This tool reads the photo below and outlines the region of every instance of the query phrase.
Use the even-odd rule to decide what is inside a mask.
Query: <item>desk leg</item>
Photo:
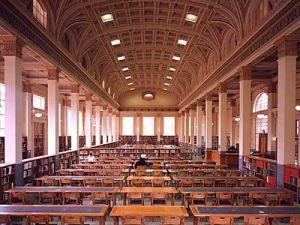
[[[99,225],[105,225],[105,216],[101,217],[99,219]]]
[[[124,193],[123,198],[123,205],[126,205],[126,193]]]
[[[114,225],[118,225],[118,218],[120,217],[115,217],[114,220]]]
[[[175,194],[171,194],[171,204],[174,205],[175,203]]]
[[[185,194],[182,193],[181,196],[182,197],[181,202],[182,205],[185,206],[185,198],[186,198]]]
[[[198,217],[194,217],[194,225],[198,225],[199,224],[199,220]]]
[[[116,193],[112,193],[112,199],[113,205],[112,203],[113,206],[116,205]]]

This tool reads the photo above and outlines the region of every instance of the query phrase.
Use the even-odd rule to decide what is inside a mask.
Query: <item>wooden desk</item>
[[[153,182],[151,181],[155,180],[163,180],[165,182],[170,182],[171,180],[171,178],[166,176],[162,177],[146,176],[128,176],[127,178],[128,186],[130,186],[132,181],[135,180],[144,180],[144,182],[149,181]]]
[[[270,216],[271,218],[282,217],[288,217],[299,216],[300,212],[300,207],[294,206],[284,206],[280,207],[260,206],[253,207],[243,206],[232,206],[228,207],[220,206],[221,207],[213,206],[202,207],[195,205],[190,205],[189,207],[194,217],[194,225],[198,225],[199,223],[199,219],[202,217],[209,217],[217,215],[220,216],[228,216],[233,218],[236,217],[242,217],[252,215],[261,215]]]
[[[92,163],[76,164],[71,165],[71,167],[79,167],[83,169],[86,168],[101,169],[114,168],[123,169],[127,169],[132,167],[132,164],[104,164],[94,163],[90,162]]]
[[[165,164],[165,167],[168,169],[195,169],[193,170],[200,169],[226,169],[227,167],[227,165],[222,165],[206,164],[196,164],[190,163],[188,164]]]
[[[61,172],[68,172],[69,174],[73,174],[75,172],[82,172],[86,175],[88,176],[92,173],[96,173],[100,171],[104,171],[109,174],[115,173],[119,173],[119,175],[127,175],[129,173],[130,169],[95,169],[87,168],[84,168],[80,169],[65,169],[57,170],[56,173],[59,174]]]
[[[146,170],[138,169],[131,169],[130,171],[130,175],[135,175],[135,173],[140,172],[145,172],[147,174],[152,174],[156,172],[160,172],[164,174],[166,174],[169,172],[165,169],[144,169]]]
[[[149,206],[134,206],[130,205],[132,206],[114,206],[110,214],[111,217],[114,217],[114,225],[118,225],[118,217],[129,216],[152,217],[176,216],[183,217],[181,218],[189,217],[189,215],[185,207],[181,206],[153,206],[155,205]]]
[[[124,195],[123,201],[125,206],[126,204],[126,194],[129,193],[142,193],[146,194],[151,193],[164,193],[169,194],[171,195],[171,199],[172,205],[174,205],[175,199],[175,194],[177,193],[176,188],[170,187],[124,187],[121,189],[121,193],[125,194]]]
[[[42,182],[43,184],[43,181],[49,179],[53,179],[57,181],[59,181],[63,179],[70,179],[73,181],[82,181],[86,179],[96,179],[96,181],[101,181],[105,179],[111,179],[116,181],[119,183],[119,187],[122,188],[123,184],[124,179],[125,181],[125,176],[45,176],[43,177],[38,178],[34,179],[38,182]]]
[[[86,206],[82,205],[78,206],[56,205],[0,205],[0,215],[9,216],[27,216],[31,215],[48,216],[80,216],[99,217],[99,225],[105,225],[105,215],[109,207],[104,205],[102,206]]]
[[[116,203],[116,193],[118,192],[118,188],[116,187],[62,187],[42,186],[18,186],[8,190],[5,192],[9,193],[10,197],[10,203],[12,198],[11,193],[23,192],[28,193],[41,193],[46,192],[59,193],[70,192],[89,193],[107,193],[112,194],[112,198],[113,204],[114,206]]]
[[[202,171],[205,175],[206,176],[214,176],[212,175],[216,172],[221,172],[226,174],[226,176],[231,176],[232,173],[239,172],[243,177],[244,173],[243,172],[238,170],[222,169],[201,169],[201,173]],[[177,176],[177,174],[181,172],[185,172],[189,173],[190,176],[195,176],[194,173],[199,171],[200,170],[188,169],[168,169],[168,172],[173,176]]]
[[[185,201],[188,196],[192,193],[204,193],[208,194],[225,193],[230,193],[238,195],[243,195],[251,193],[257,193],[274,194],[278,194],[283,193],[288,191],[282,188],[277,188],[257,187],[246,187],[248,188],[240,187],[203,187],[205,188],[199,187],[182,187],[178,189],[180,190],[179,191],[182,195],[182,204],[185,205]]]

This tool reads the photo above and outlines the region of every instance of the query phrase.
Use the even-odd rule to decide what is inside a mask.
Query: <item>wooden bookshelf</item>
[[[45,142],[44,144],[45,136],[45,123],[38,122],[34,122],[34,132],[33,130],[34,136],[34,157],[42,156],[44,153],[44,148]]]
[[[289,190],[295,193],[295,199],[297,203],[300,203],[300,166],[292,165],[285,165],[284,168],[284,187]]]
[[[59,159],[60,169],[64,169],[71,168],[69,167],[73,164],[77,164],[79,161],[79,150],[70,150],[65,152],[59,153]]]
[[[264,180],[266,184],[267,187],[276,187],[277,171],[277,164],[276,160],[269,159],[255,156],[244,156],[243,165],[243,169],[245,173],[251,176],[255,176]]]
[[[0,137],[0,163],[4,163],[5,157],[5,144],[4,137]]]
[[[67,150],[66,137],[67,136],[59,136],[59,152],[63,152]]]
[[[28,150],[27,141],[27,137],[25,136],[26,137],[22,137],[22,158],[25,159],[29,158],[30,156],[30,150]]]
[[[6,194],[5,193],[6,190],[10,189],[15,182],[15,166],[14,164],[8,165],[10,164],[2,164],[0,167],[0,180],[1,178],[0,187],[0,204],[8,203],[8,195]]]
[[[86,137],[84,136],[79,136],[79,148],[81,148],[85,146],[86,142]]]

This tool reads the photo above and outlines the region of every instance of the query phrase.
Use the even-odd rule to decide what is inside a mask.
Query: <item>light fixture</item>
[[[179,56],[175,56],[175,55],[171,58],[176,61],[180,61],[180,57]]]
[[[177,70],[173,67],[171,67],[170,66],[169,71],[174,72]]]
[[[277,139],[276,135],[275,137],[272,137],[273,142],[274,141],[278,140]]]
[[[128,87],[129,86],[133,85],[132,81],[131,83],[128,83]]]
[[[202,128],[203,127],[206,125],[202,124]]]
[[[118,56],[117,59],[119,61],[125,60],[125,56]]]
[[[150,101],[155,99],[155,93],[151,91],[146,91],[142,93],[142,99],[145,100]]]
[[[240,118],[239,117],[235,117],[234,120],[234,121],[239,122],[240,120]]]
[[[131,78],[131,76],[126,76],[125,79],[127,80]]]
[[[166,82],[165,81],[164,85],[169,86],[170,86],[170,84]]]
[[[186,14],[185,20],[189,22],[191,22],[195,23],[197,20],[198,18],[199,17],[193,14]]]
[[[179,45],[183,45],[183,46],[187,45],[187,40],[182,39],[178,39],[177,44]]]
[[[167,89],[165,88],[162,89],[165,91],[167,91]]]
[[[127,67],[123,67],[122,70],[124,72],[128,71],[130,69]]]
[[[111,43],[112,46],[119,45],[121,43],[120,40],[121,39],[114,39],[116,40],[112,40]]]
[[[296,105],[295,107],[296,111],[300,111],[300,105]]]
[[[101,18],[103,23],[110,22],[108,21],[113,21],[114,19],[112,14],[104,14],[106,15],[102,15]]]
[[[166,76],[166,78],[170,80],[173,79],[171,76]]]
[[[135,88],[131,88],[130,91],[136,90],[135,89]]]
[[[38,113],[35,113],[35,117],[40,118],[44,115],[40,112],[36,112]]]
[[[268,115],[261,114],[257,114],[257,118],[260,119],[266,118],[267,116]]]

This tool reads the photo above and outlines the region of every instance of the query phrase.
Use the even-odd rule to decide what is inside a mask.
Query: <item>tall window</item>
[[[153,136],[154,134],[154,117],[143,117],[143,135],[148,136],[146,135]]]
[[[253,112],[257,113],[256,114],[255,123],[255,131],[256,149],[260,148],[259,147],[259,134],[268,132],[268,115],[264,114],[263,112],[266,110],[268,110],[268,97],[267,93],[266,93],[262,92],[264,93],[259,94],[256,99],[254,103]]]
[[[34,16],[44,28],[47,28],[47,14],[46,10],[43,7],[38,0],[33,0],[33,14]]]
[[[5,86],[4,84],[0,84],[0,136],[3,137],[5,136]]]
[[[133,129],[134,131],[134,124],[133,117],[122,117],[122,135],[132,135],[134,134]]]
[[[37,95],[34,94],[33,97],[33,107],[37,109],[45,110],[45,98],[41,96]]]
[[[174,136],[175,134],[175,118],[173,117],[164,117],[164,136]]]

